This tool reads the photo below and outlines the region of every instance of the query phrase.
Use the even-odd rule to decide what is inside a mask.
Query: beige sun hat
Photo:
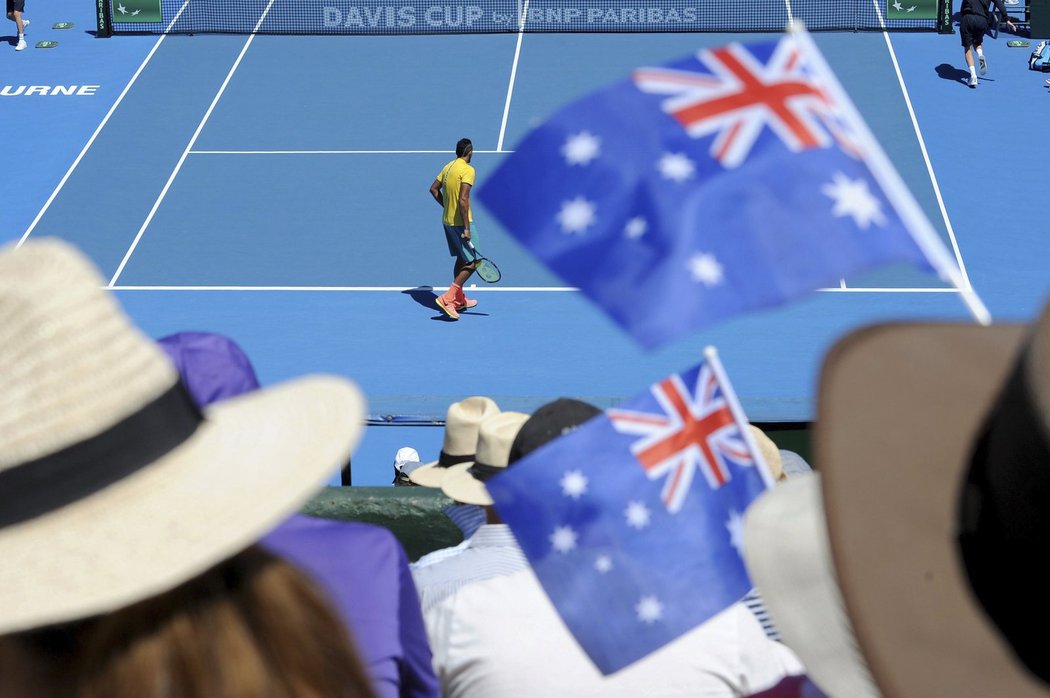
[[[813,682],[830,698],[878,698],[879,694],[857,646],[834,575],[821,497],[820,474],[810,472],[792,477],[767,491],[748,508],[745,519],[744,554],[748,571],[785,645],[797,654]]]
[[[455,466],[450,470],[444,479],[442,489],[445,494],[457,502],[487,506],[493,503],[484,485],[485,480],[507,469],[512,445],[522,426],[529,418],[527,414],[516,412],[503,412],[487,419],[482,423],[479,432],[475,463]]]
[[[500,413],[500,407],[488,397],[474,396],[452,404],[447,411],[443,443],[439,458],[416,469],[408,477],[414,483],[422,486],[436,488],[440,487],[448,469],[455,465],[473,462],[478,443],[478,431],[482,422],[487,418]]]
[[[179,381],[175,368],[156,345],[132,325],[89,260],[65,242],[44,239],[0,250],[0,563],[0,635],[116,610],[173,588],[251,544],[308,500],[345,461],[361,435],[365,410],[363,397],[354,385],[338,377],[308,377],[220,402],[200,412]]]
[[[814,445],[833,563],[849,619],[876,686],[886,698],[937,696],[968,698],[1046,696],[1049,691],[1019,661],[1022,656],[1050,677],[1041,602],[1042,556],[1050,523],[1050,456],[1050,306],[1030,334],[1025,326],[940,323],[878,325],[850,334],[831,349],[822,367]],[[977,531],[986,538],[983,564],[967,560],[966,534],[975,510],[1000,516],[1001,529],[979,521]],[[975,484],[983,477],[995,482],[991,487]]]

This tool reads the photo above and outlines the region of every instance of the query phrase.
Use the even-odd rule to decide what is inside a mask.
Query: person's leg
[[[462,288],[476,269],[476,263],[458,263],[454,272],[454,281],[450,290],[454,295],[454,301],[459,310],[471,308],[477,306],[477,300],[466,298]]]
[[[987,64],[986,59],[983,52],[983,44],[979,42],[975,44],[975,49],[978,57],[979,71],[981,75],[986,74],[987,70]]]
[[[22,50],[27,46],[24,38],[25,26],[29,21],[23,19],[24,5],[24,0],[8,0],[7,5],[7,16],[15,23],[18,37],[17,38],[16,50]]]
[[[977,78],[973,55],[973,46],[979,43],[979,33],[973,15],[967,14],[961,18],[959,26],[960,37],[967,66],[970,74],[968,83],[971,88],[977,87]]]

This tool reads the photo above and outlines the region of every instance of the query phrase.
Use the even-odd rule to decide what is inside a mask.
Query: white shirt
[[[801,663],[789,649],[767,637],[752,613],[739,603],[649,656],[612,675],[603,676],[584,653],[561,620],[530,568],[471,585],[453,594],[424,614],[436,669],[446,697],[510,698],[558,696],[586,697],[591,696],[688,696],[692,698],[736,698],[769,688],[789,674],[805,673]]]
[[[484,524],[461,547],[461,551],[420,566],[416,565],[411,567],[413,577],[424,613],[429,609],[466,585],[498,576],[510,574],[528,566],[527,559],[517,543],[507,524]]]

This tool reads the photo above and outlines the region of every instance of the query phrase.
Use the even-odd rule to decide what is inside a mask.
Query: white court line
[[[270,292],[403,292],[417,290],[439,290],[448,288],[441,286],[417,287],[327,286],[214,286],[131,285],[127,286],[107,286],[108,289],[118,291],[196,291],[211,292],[234,291]],[[958,288],[856,288],[817,288],[817,292],[830,293],[961,293]],[[569,287],[508,287],[494,288],[470,286],[471,292],[579,292],[579,288]]]
[[[127,291],[254,291],[270,292],[277,291],[302,292],[396,292],[400,293],[417,290],[440,290],[449,288],[441,286],[379,287],[358,286],[334,287],[311,286],[136,286],[119,286],[107,287],[112,290]],[[491,288],[468,286],[469,291],[488,292],[577,292],[578,289],[571,287],[513,287]]]
[[[179,18],[188,5],[189,0],[185,1],[162,35],[158,39],[119,95],[76,158],[18,242],[16,248],[21,247],[40,221],[81,161],[124,98],[145,68],[166,37],[168,32]]]
[[[454,151],[446,150],[190,150],[189,154],[198,155],[316,155],[395,154],[404,154],[408,155],[421,154],[435,154],[454,155]],[[474,150],[474,154],[494,154],[511,153],[514,151],[498,150]]]
[[[107,287],[112,288],[121,274],[165,197],[171,185],[180,171],[193,145],[199,136],[253,40],[259,28],[273,5],[274,0],[269,0],[265,9],[241,50],[195,131],[142,225],[138,231],[132,243],[110,281]]]
[[[947,231],[965,289],[968,293],[973,291],[953,228],[945,206],[943,198],[913,106],[889,35],[885,28],[885,24],[878,0],[872,0],[881,24],[884,28],[883,35],[913,127],[928,173],[935,195],[941,215]]]
[[[502,153],[507,122],[508,121],[513,91],[516,79],[516,74],[528,11],[529,0],[525,0],[519,22],[519,28],[506,97],[497,144],[497,151]]]

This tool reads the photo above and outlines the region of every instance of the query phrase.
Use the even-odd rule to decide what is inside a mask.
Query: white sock
[[[971,76],[976,76],[976,69],[974,66],[970,66],[970,68],[969,68]]]

